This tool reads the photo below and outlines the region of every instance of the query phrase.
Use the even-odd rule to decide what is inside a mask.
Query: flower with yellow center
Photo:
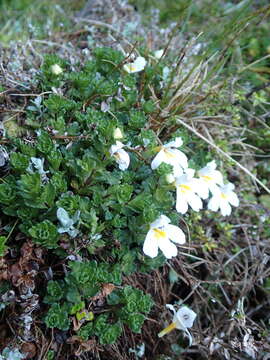
[[[164,145],[159,148],[159,151],[152,161],[151,166],[153,170],[158,168],[163,162],[167,164],[169,164],[173,166],[174,174],[175,176],[179,176],[183,174],[183,169],[187,168],[188,166],[188,162],[187,158],[185,154],[179,150],[177,148],[181,146],[183,142],[182,143],[182,138],[178,137],[176,139]]]
[[[54,75],[58,75],[62,73],[63,71],[63,69],[57,64],[55,64],[51,66],[51,70]]]
[[[228,183],[228,184],[218,187],[214,190],[213,195],[208,204],[208,209],[213,211],[217,211],[220,209],[221,213],[223,216],[227,216],[231,214],[231,209],[232,211],[231,205],[236,207],[239,206],[239,200],[235,192],[233,191],[235,187],[233,183]]]
[[[185,174],[181,176],[176,178],[175,182],[176,190],[176,209],[178,213],[185,214],[188,210],[188,205],[195,211],[199,211],[203,206],[201,198],[196,194],[200,194],[200,180],[193,178],[195,171],[192,169],[186,169]]]
[[[145,70],[144,69],[146,65],[146,61],[144,57],[137,57],[134,62],[131,62],[124,65],[123,68],[126,72],[131,73],[139,72],[143,70]]]
[[[116,141],[116,144],[111,146],[109,151],[111,156],[113,156],[118,164],[119,165],[119,169],[123,171],[127,169],[129,165],[130,161],[130,158],[128,153],[123,149],[122,149],[125,145],[119,141]]]
[[[199,178],[201,182],[200,189],[200,194],[201,198],[206,199],[209,197],[209,191],[214,192],[217,187],[217,184],[222,186],[223,182],[223,177],[221,173],[221,172],[216,170],[216,163],[214,160],[208,163],[207,163],[205,167],[204,167],[198,171]]]
[[[170,259],[177,255],[177,246],[171,242],[179,244],[185,244],[185,235],[182,230],[178,227],[170,224],[170,220],[166,215],[161,215],[158,219],[151,223],[150,228],[146,236],[143,247],[143,252],[152,258],[156,257],[158,254],[158,249],[160,248],[166,258]]]
[[[158,334],[159,337],[161,337],[175,329],[178,329],[183,331],[188,335],[189,339],[189,346],[193,345],[192,344],[192,337],[188,330],[188,328],[192,327],[197,314],[186,306],[181,306],[177,312],[176,311],[173,305],[167,303],[166,307],[173,311],[174,316],[173,317],[173,322],[167,327]]]

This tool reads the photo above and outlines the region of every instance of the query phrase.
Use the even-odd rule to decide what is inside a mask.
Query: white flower
[[[188,328],[192,327],[197,314],[186,306],[181,306],[177,312],[176,311],[173,305],[167,303],[166,307],[173,311],[174,316],[173,317],[173,322],[167,327],[158,334],[159,338],[170,332],[174,329],[178,329],[183,331],[188,335],[189,339],[189,344],[191,347],[192,343],[192,337],[188,330]]]
[[[193,178],[195,171],[192,169],[186,169],[186,174],[176,178],[175,182],[176,188],[176,210],[182,214],[185,214],[188,210],[188,204],[195,211],[199,211],[203,206],[202,201],[198,195],[196,195],[200,193],[200,180]]]
[[[170,241],[180,244],[185,244],[185,235],[182,230],[178,227],[170,224],[170,219],[164,215],[162,215],[150,225],[150,229],[147,234],[145,240],[143,247],[143,252],[152,258],[156,257],[158,254],[158,247],[161,250],[166,258],[171,259],[172,257],[177,255],[177,246]]]
[[[239,204],[239,200],[235,192],[233,192],[233,191],[235,187],[232,183],[228,183],[228,184],[216,188],[213,193],[213,197],[210,200],[208,204],[208,209],[214,211],[218,211],[220,208],[222,216],[226,216],[231,214],[231,209],[232,211],[231,205],[235,206],[236,208]]]
[[[119,169],[124,171],[125,170],[128,168],[130,162],[130,158],[128,153],[124,150],[122,149],[125,145],[119,141],[116,141],[116,144],[111,146],[110,151],[109,149],[110,155],[114,157],[119,166]]]
[[[120,128],[116,128],[114,131],[113,136],[115,140],[119,140],[123,138],[123,136],[122,132]]]
[[[216,163],[214,160],[206,164],[206,166],[199,170],[198,173],[199,177],[201,181],[201,189],[200,196],[204,199],[208,198],[209,196],[209,189],[212,193],[216,190],[217,184],[222,185],[223,183],[223,177],[221,173],[221,172],[216,170]]]
[[[144,69],[146,65],[146,61],[144,57],[137,57],[135,61],[130,63],[125,64],[123,67],[123,68],[126,72],[131,73],[139,72],[143,70],[145,70]]]
[[[157,154],[152,161],[151,166],[153,170],[157,168],[164,162],[164,163],[172,165],[174,170],[174,174],[175,176],[179,176],[183,174],[183,170],[181,169],[184,169],[188,167],[188,161],[186,155],[182,152],[176,148],[180,147],[183,143],[181,138],[177,137],[175,140],[168,143],[162,146]]]
[[[57,64],[55,64],[51,66],[51,70],[54,75],[58,75],[62,73],[63,71],[63,69]]]
[[[154,52],[154,57],[159,60],[163,55],[164,53],[164,49],[161,49]]]

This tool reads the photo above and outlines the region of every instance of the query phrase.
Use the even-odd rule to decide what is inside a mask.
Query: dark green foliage
[[[170,166],[163,166],[157,171],[153,171],[150,165],[158,145],[155,132],[149,128],[148,114],[155,111],[155,106],[147,89],[142,99],[137,82],[139,76],[123,72],[123,54],[110,48],[96,48],[92,59],[76,72],[69,70],[71,65],[53,55],[45,57],[39,76],[42,91],[50,91],[54,87],[63,89],[63,95],[51,93],[43,98],[39,97],[33,100],[27,109],[26,123],[35,130],[31,145],[17,139],[11,140],[9,145],[12,152],[10,157],[11,173],[0,185],[0,211],[6,215],[18,219],[18,228],[38,245],[46,248],[56,259],[61,258],[61,263],[71,253],[82,261],[71,261],[66,265],[67,273],[49,281],[43,300],[49,307],[45,320],[47,327],[69,330],[70,316],[81,316],[85,312],[91,298],[100,294],[105,284],[122,285],[122,275],[140,270],[147,271],[163,264],[165,257],[159,256],[157,261],[150,261],[142,254],[142,245],[150,224],[162,213],[174,213],[171,188],[164,180],[166,172],[171,170]],[[94,314],[94,320],[82,326],[79,333],[83,339],[96,335],[101,344],[112,344],[121,333],[123,324],[127,325],[135,332],[140,332],[145,316],[150,310],[152,303],[149,296],[136,289],[126,287],[111,292],[107,302],[108,310],[107,316]],[[117,128],[121,129],[125,146],[131,160],[127,170],[121,171],[114,157],[110,153],[111,146],[115,144],[114,133]],[[156,74],[148,66],[146,77],[159,84],[161,67]],[[8,245],[3,236],[2,253]],[[54,73],[54,64],[61,68],[58,74]],[[57,215],[61,207],[61,220]]]

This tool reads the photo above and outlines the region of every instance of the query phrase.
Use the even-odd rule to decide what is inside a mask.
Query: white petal
[[[184,244],[186,240],[185,239],[185,235],[183,231],[178,227],[174,225],[169,224],[165,226],[164,230],[168,235],[169,239],[176,243],[180,244]]]
[[[223,176],[221,172],[216,170],[213,170],[212,175],[212,176],[214,179],[215,183],[219,184],[220,185],[224,184],[223,183]]]
[[[159,247],[163,253],[166,258],[170,259],[175,256],[177,255],[177,249],[176,245],[175,245],[171,242],[170,242],[168,238],[166,239],[161,239],[158,244]]]
[[[166,159],[165,154],[163,149],[162,148],[154,158],[151,163],[151,167],[153,170],[159,167],[162,162],[165,162]]]
[[[224,200],[220,201],[220,206],[221,214],[224,216],[229,216],[231,213],[231,207],[228,201],[227,200]]]
[[[156,257],[158,254],[158,243],[155,238],[154,235],[153,230],[150,229],[147,234],[144,243],[143,248],[143,252],[147,255],[152,258]]]
[[[177,188],[176,195],[176,211],[182,214],[185,214],[188,210],[188,204],[186,198],[182,195],[181,190]]]
[[[160,217],[155,220],[155,221],[151,223],[150,227],[153,228],[159,228],[164,226],[170,223],[171,221],[167,216],[163,215],[160,216]]]
[[[178,164],[174,164],[173,167],[173,172],[174,180],[172,182],[176,179],[174,178],[177,178],[183,175],[183,171],[182,167]]]
[[[112,155],[116,152],[123,147],[124,147],[124,144],[119,141],[116,141],[116,144],[115,144],[111,146],[109,151],[110,153],[110,155]]]
[[[194,211],[200,211],[198,210],[202,209],[203,205],[201,200],[199,196],[194,193],[190,193],[192,194],[189,194],[188,198],[188,202],[191,207]]]
[[[172,165],[176,163],[183,167],[185,170],[188,166],[188,160],[185,154],[184,153],[177,149],[166,149],[166,151],[171,155],[175,157],[170,159],[172,160]]]
[[[180,185],[185,184],[188,180],[187,181],[187,176],[188,175],[185,174],[181,175],[182,176],[176,178],[176,185]]]
[[[186,306],[182,306],[177,312],[176,314],[176,318],[184,328],[191,328],[197,315],[197,314]]]
[[[176,311],[173,305],[169,304],[166,304],[166,308],[170,309],[175,315],[176,313]]]
[[[206,166],[208,168],[210,169],[208,170],[215,170],[217,165],[216,164],[215,160],[211,160],[213,161],[207,163]]]
[[[209,196],[209,188],[205,182],[203,180],[199,179],[193,179],[196,181],[196,185],[195,190],[196,188],[196,193],[203,199],[207,199]]]
[[[178,138],[174,138],[176,139],[164,145],[165,148],[169,148],[173,147],[177,148],[181,146],[182,146],[183,142],[181,138],[182,137],[176,137]]]
[[[170,223],[171,221],[167,216],[163,215],[161,215],[160,218],[159,218],[162,225],[163,226],[164,226]]]
[[[221,191],[225,193],[227,193],[234,190],[235,187],[234,184],[230,183],[228,183],[223,186]]]
[[[134,62],[134,66],[136,67],[136,71],[140,71],[144,69],[146,64],[146,61],[144,57],[138,57]]]
[[[228,196],[228,200],[230,203],[231,204],[236,207],[239,206],[239,200],[235,192],[231,192],[226,196]]]
[[[218,210],[220,206],[220,198],[217,196],[213,196],[208,203],[208,209],[214,211],[214,212],[218,211]]]
[[[129,64],[124,64],[123,67],[124,70],[129,73],[132,73],[132,68],[133,64],[131,63],[127,63]]]
[[[186,168],[185,171],[187,178],[188,179],[190,179],[194,177],[195,171],[195,170],[190,168]]]
[[[209,190],[210,190],[213,195],[217,194],[216,195],[220,194],[220,191],[218,186],[214,183],[208,183]]]
[[[125,150],[121,149],[120,148],[117,152],[117,154],[120,156],[116,160],[119,165],[119,169],[123,171],[127,169],[129,165],[130,161],[130,159],[129,155]]]

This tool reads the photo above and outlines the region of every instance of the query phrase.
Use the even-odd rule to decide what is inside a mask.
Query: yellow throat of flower
[[[224,199],[228,199],[228,196],[226,194],[222,193],[221,194],[221,198]]]
[[[130,72],[132,72],[136,71],[136,67],[132,64],[127,64],[127,67]]]
[[[158,335],[159,338],[164,336],[166,334],[170,332],[176,328],[176,323],[174,322],[172,322],[169,326],[162,330]]]
[[[165,156],[169,159],[175,158],[176,156],[176,155],[172,153],[168,150],[165,148],[164,150]]]
[[[189,191],[191,191],[191,187],[187,185],[183,184],[177,186],[181,189],[182,193],[184,193],[184,194],[188,192]]]
[[[203,179],[207,181],[213,181],[214,179],[215,178],[205,175],[201,177],[203,178]]]
[[[156,239],[158,240],[163,239],[167,237],[166,232],[161,230],[157,228],[154,228],[153,230],[155,234]]]

